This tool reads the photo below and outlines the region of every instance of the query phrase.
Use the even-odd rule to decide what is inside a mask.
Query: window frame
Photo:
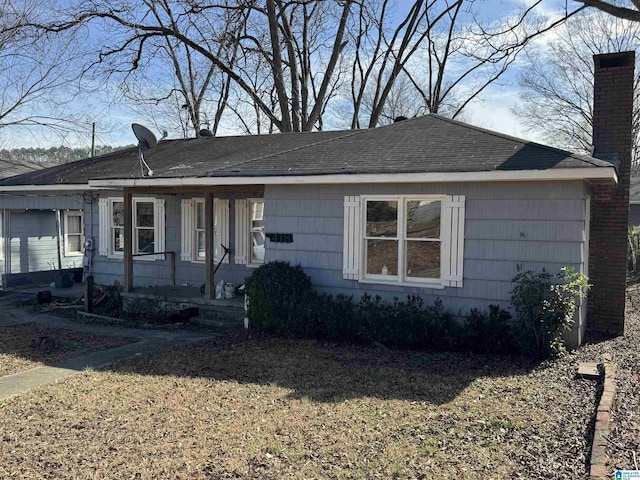
[[[84,255],[84,214],[82,210],[66,210],[63,212],[64,220],[64,257],[75,256],[80,256]],[[79,217],[80,232],[76,233],[69,233],[69,223],[68,219],[73,216]],[[69,249],[68,235],[76,236],[80,236],[80,250],[78,251]]]
[[[360,197],[360,255],[359,282],[403,286],[417,286],[422,287],[444,289],[443,261],[446,241],[443,226],[447,194],[397,194],[395,195],[364,195]],[[411,201],[440,201],[440,219],[439,238],[419,239],[408,239],[406,230],[407,210],[407,204]],[[429,242],[440,241],[440,272],[438,278],[426,278],[412,277],[406,274],[406,241]],[[366,232],[367,220],[367,205],[368,201],[395,201],[398,205],[398,223],[395,237],[369,237]],[[398,248],[397,266],[398,270],[398,275],[367,274],[367,242],[371,239],[383,239],[397,242]]]
[[[263,244],[266,255],[266,241],[264,221],[265,203],[264,198],[247,198],[247,212],[248,226],[247,224],[248,232],[248,248],[246,266],[254,268],[264,264],[264,256],[262,260],[254,259],[253,252],[253,233],[262,232],[263,236]],[[263,223],[262,227],[258,227],[256,228],[252,227],[253,217],[253,205],[256,203],[262,203],[262,218],[261,220]]]
[[[161,233],[157,231],[156,206],[156,197],[132,197],[132,231],[133,235],[132,248],[132,255],[138,255],[138,235],[137,233],[140,228],[147,230],[152,230],[154,235],[154,247]],[[124,237],[124,225],[120,227],[113,226],[113,207],[115,203],[124,203],[124,197],[108,197],[107,212],[109,225],[108,226],[109,233],[108,246],[108,258],[124,259],[124,251],[116,251],[114,241],[114,229],[117,228],[122,228]],[[137,227],[137,203],[150,203],[153,205],[154,227]],[[134,257],[134,260],[139,260],[152,261],[156,260],[156,256],[152,255],[144,255],[146,256]]]
[[[192,248],[191,261],[195,263],[203,263],[206,261],[205,256],[199,256],[198,237],[199,232],[206,232],[206,223],[202,229],[197,229],[198,221],[198,204],[201,204],[203,209],[205,208],[205,200],[202,196],[198,198],[192,198],[193,202],[193,224],[190,226],[193,231]],[[214,262],[221,260],[222,252],[216,253],[216,249],[217,241],[220,236],[220,223],[215,211],[215,203],[212,207],[213,217],[213,244]]]

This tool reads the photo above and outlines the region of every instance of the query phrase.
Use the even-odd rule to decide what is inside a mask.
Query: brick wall
[[[632,137],[633,88],[635,56],[634,51],[614,54],[595,55],[594,86],[593,137],[594,156],[616,164],[619,181],[617,185],[593,185],[591,191],[591,218],[589,268],[590,282],[593,286],[589,294],[589,305],[588,324],[590,329],[616,335],[624,333],[626,272],[627,230],[629,211],[629,195]]]

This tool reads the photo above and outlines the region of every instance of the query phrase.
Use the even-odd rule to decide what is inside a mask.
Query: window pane
[[[407,201],[407,238],[440,238],[440,228],[441,201]]]
[[[264,202],[252,202],[252,220],[263,220],[263,218]]]
[[[205,251],[205,232],[201,231],[197,232],[197,253],[198,257],[200,257],[204,258],[206,254]]]
[[[80,252],[81,250],[81,236],[77,235],[68,235],[67,238],[67,251],[70,252]]]
[[[113,214],[113,226],[124,226],[124,202],[113,202],[112,206]]]
[[[261,231],[256,232],[251,232],[252,246],[252,251],[251,249],[252,256],[251,261],[259,263],[264,261],[265,252],[265,248],[264,244],[265,240],[265,234]]]
[[[204,203],[202,202],[197,202],[196,205],[196,229],[203,230],[205,229],[205,212]]]
[[[81,233],[81,220],[80,222],[81,217],[77,215],[68,215],[67,218],[67,226],[68,230],[67,233],[70,234],[77,234]]]
[[[114,228],[113,231],[113,239],[114,251],[123,251],[124,249],[124,229],[122,228]]]
[[[154,253],[154,230],[142,229],[137,231],[138,241],[138,253]]]
[[[422,278],[440,278],[440,250],[441,245],[439,241],[433,242],[411,241],[407,241],[406,275],[409,277]]]
[[[397,217],[398,201],[366,201],[367,217],[366,236],[381,237],[397,237]]]
[[[251,229],[261,228],[262,230],[264,227],[264,216],[263,218],[264,202],[251,202]]]
[[[397,275],[398,271],[397,267],[398,261],[398,242],[394,240],[367,240],[367,256],[366,261],[367,265],[366,270],[366,274],[389,275]]]
[[[136,202],[136,227],[154,227],[154,206],[153,202]]]

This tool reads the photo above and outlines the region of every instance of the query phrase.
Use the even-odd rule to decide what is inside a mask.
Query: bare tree
[[[413,98],[405,115],[414,110],[443,114],[455,118],[490,85],[498,80],[510,67],[531,40],[563,22],[564,18],[548,19],[535,13],[541,2],[535,2],[527,8],[490,20],[486,14],[487,3],[467,0],[445,0],[415,1],[404,17],[397,23],[393,22],[393,2],[382,0],[363,4],[360,9],[357,28],[353,29],[356,48],[352,70],[353,84],[350,94],[353,105],[351,127],[358,128],[364,121],[370,128],[384,121],[383,114],[390,94],[394,91],[396,82],[401,76],[410,82],[415,92],[413,96],[408,94],[406,86],[402,88],[404,98]]]
[[[619,19],[598,11],[586,11],[571,19],[557,30],[555,39],[531,49],[527,54],[529,62],[525,72],[520,77],[522,105],[513,111],[532,129],[541,133],[550,144],[582,153],[590,153],[592,141],[593,81],[593,54],[635,50],[640,43],[640,25],[630,21]],[[635,79],[634,138],[638,138],[640,131],[639,73]],[[638,159],[640,143],[636,140],[634,150],[634,159]]]
[[[281,0],[267,0],[260,2],[245,0],[216,3],[199,3],[192,0],[125,1],[96,0],[90,3],[81,1],[67,8],[60,19],[52,22],[26,22],[21,26],[39,29],[46,32],[62,32],[97,23],[110,25],[110,34],[100,52],[96,64],[112,61],[111,73],[125,74],[138,68],[157,52],[156,39],[172,38],[185,47],[209,60],[222,74],[227,75],[234,87],[242,91],[280,131],[311,130],[316,126],[323,112],[335,81],[334,72],[344,45],[345,29],[354,0],[324,0],[285,2]],[[240,53],[233,63],[208,43],[211,31],[207,24],[213,13],[222,10],[246,17],[247,28],[235,38]],[[243,74],[241,61],[255,55],[262,57],[269,66],[278,104],[274,109],[252,85]]]
[[[628,6],[621,5],[618,1],[590,0],[573,0],[576,2],[586,7],[592,7],[615,17],[628,20],[635,22],[640,22],[640,0],[630,0],[630,5]]]
[[[21,129],[36,136],[34,129],[54,132],[62,137],[79,130],[80,115],[71,113],[64,108],[75,98],[77,92],[76,83],[80,73],[76,66],[80,56],[75,46],[78,39],[75,32],[66,32],[63,36],[27,28],[16,29],[17,24],[28,23],[42,13],[45,5],[35,2],[14,2],[7,0],[1,0],[0,5],[0,90],[0,130],[16,130]]]

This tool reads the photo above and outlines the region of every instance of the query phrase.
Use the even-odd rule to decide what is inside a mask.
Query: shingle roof
[[[23,174],[28,172],[32,172],[40,170],[44,168],[44,166],[40,164],[34,163],[29,161],[17,160],[0,159],[0,178],[6,178],[14,176]]]
[[[611,167],[611,163],[519,139],[431,114],[375,129],[322,132],[310,132],[238,137],[210,137],[187,140],[173,140],[160,142],[157,147],[145,153],[145,159],[154,172],[154,178],[170,178],[232,176],[242,177],[288,175],[354,174],[358,173],[375,174],[429,172],[476,172],[502,170],[542,170],[562,168]],[[89,180],[139,178],[141,174],[137,148],[130,148],[105,155],[75,162],[1,181],[0,185],[86,184]]]

